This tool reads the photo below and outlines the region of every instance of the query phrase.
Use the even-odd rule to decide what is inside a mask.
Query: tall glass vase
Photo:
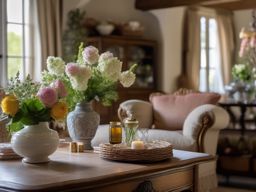
[[[100,122],[100,118],[99,114],[92,109],[92,103],[90,102],[81,102],[76,105],[75,110],[69,113],[67,117],[67,125],[69,134],[72,140],[75,141],[83,142],[84,144],[84,148],[88,150],[92,149],[91,142],[92,139],[95,135],[98,126]]]

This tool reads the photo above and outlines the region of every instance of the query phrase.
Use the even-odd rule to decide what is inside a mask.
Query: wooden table
[[[215,158],[207,154],[182,151],[180,150],[174,150],[174,157],[169,160],[150,164],[136,164],[110,161],[101,159],[98,154],[92,152],[88,153],[70,153],[66,151],[60,150],[52,154],[50,163],[42,164],[23,164],[20,160],[4,161],[0,161],[0,191],[86,191],[107,191],[111,192],[118,191],[126,192],[136,190],[141,192],[141,187],[145,189],[145,187],[152,187],[157,191],[170,191],[168,190],[180,191],[184,190],[197,191],[196,187],[197,179],[197,166],[201,163],[215,160]]]

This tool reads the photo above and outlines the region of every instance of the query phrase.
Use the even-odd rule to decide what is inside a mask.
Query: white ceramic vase
[[[48,122],[40,122],[39,124],[26,126],[22,129],[14,134],[12,137],[11,142],[13,150],[18,154],[23,157],[24,157],[22,161],[26,163],[44,163],[49,162],[49,160],[48,156],[56,151],[57,148],[59,143],[59,137],[57,132],[49,128],[49,126]]]

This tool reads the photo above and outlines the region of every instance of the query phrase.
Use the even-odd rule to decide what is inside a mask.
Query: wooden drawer
[[[251,155],[245,155],[241,156],[223,156],[219,157],[220,165],[221,169],[223,169],[231,171],[248,172],[249,170],[250,165],[250,161]]]
[[[254,158],[253,161],[253,173],[256,174],[256,158]]]
[[[179,191],[188,190],[186,189],[193,191],[193,169],[191,168],[189,169],[185,169],[181,171],[177,172],[171,172],[163,174],[152,174],[149,176],[145,176],[138,179],[133,179],[119,183],[113,184],[111,185],[98,188],[91,190],[94,192],[103,192],[101,191],[108,192],[118,191],[127,192],[136,191],[137,187],[141,184],[146,181],[150,181],[152,183],[153,187],[156,191]],[[140,191],[142,190],[137,190]]]

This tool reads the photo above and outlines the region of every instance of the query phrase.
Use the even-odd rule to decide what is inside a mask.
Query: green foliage
[[[110,106],[112,103],[112,102],[117,100],[118,99],[118,95],[116,91],[117,86],[116,83],[117,82],[113,82],[103,77],[100,73],[96,68],[93,68],[93,76],[89,79],[88,86],[87,90],[84,92],[85,100],[86,102],[90,101],[94,99],[96,99],[106,106]]]
[[[20,55],[18,56],[22,55],[22,36],[17,34],[18,33],[12,32],[8,32],[7,43],[8,41],[8,55],[13,55],[15,56]]]
[[[18,99],[20,101],[24,100],[25,99],[33,97],[38,91],[40,86],[40,84],[37,84],[33,82],[29,75],[28,75],[24,81],[21,81],[19,78],[19,72],[18,72],[15,77],[10,78],[8,86],[5,90],[6,93],[9,94],[15,95]]]
[[[8,125],[8,128],[10,132],[14,132],[19,130],[23,128],[25,124],[26,125],[33,125],[43,121],[49,121],[50,117],[50,109],[46,108],[36,96],[37,93],[40,87],[40,84],[37,84],[33,82],[29,75],[28,75],[24,81],[19,80],[19,72],[18,72],[15,77],[11,78],[10,77],[9,84],[5,90],[7,94],[15,95],[19,101],[19,110],[15,115],[14,117],[10,117],[11,120]]]
[[[7,54],[10,56],[22,56],[22,36],[14,32],[8,32],[7,42],[8,46]],[[8,77],[14,77],[18,71],[20,68],[21,70],[22,62],[22,58],[9,58],[7,59],[8,63],[7,69],[8,73]]]
[[[82,52],[83,54],[84,47],[84,43],[82,43],[84,42],[80,43],[78,52],[77,57],[77,63],[81,65],[84,64],[83,57]]]
[[[246,82],[252,82],[250,81],[254,80],[255,76],[255,72],[252,67],[251,65],[247,64],[237,64],[233,66],[232,71],[232,75],[235,80]]]
[[[71,10],[68,14],[67,24],[67,28],[64,32],[63,39],[63,52],[64,57],[63,59],[67,62],[76,61],[77,59],[76,49],[77,49],[80,43],[81,42],[85,42],[87,34],[87,30],[86,29],[82,24],[83,21],[85,16],[85,11],[81,12],[80,11],[79,9],[74,9],[76,10]]]
[[[24,125],[35,125],[39,123],[40,122],[51,121],[50,110],[49,108],[45,108],[44,104],[37,98],[35,97],[32,98],[30,98],[23,100],[19,109],[19,110],[11,120],[11,121],[8,126],[10,132],[11,131],[12,132],[17,131],[24,127]]]

